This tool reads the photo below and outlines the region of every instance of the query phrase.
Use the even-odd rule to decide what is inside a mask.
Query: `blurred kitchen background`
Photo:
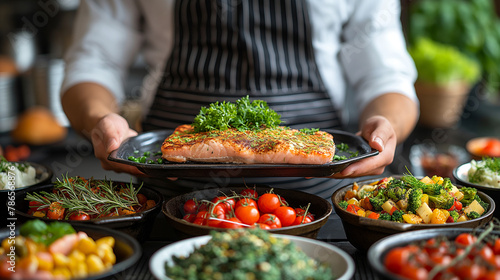
[[[474,136],[492,136],[500,139],[500,0],[401,0],[401,19],[410,52],[420,74],[415,86],[421,103],[421,116],[413,137],[409,138],[401,161],[407,161],[410,148],[423,143],[456,145],[463,149],[465,141]],[[71,42],[71,33],[76,12],[80,2],[76,0],[0,0],[0,135],[6,135],[13,129],[19,116],[35,105],[46,107],[63,127],[68,127],[68,122],[60,106],[59,92],[64,73],[63,54]],[[133,125],[140,114],[137,102],[142,80],[147,71],[139,56],[132,68],[125,88],[128,98],[122,110],[124,115]],[[353,124],[357,121],[349,115],[349,123]],[[399,174],[406,170],[394,170]],[[396,168],[407,165],[399,164]]]

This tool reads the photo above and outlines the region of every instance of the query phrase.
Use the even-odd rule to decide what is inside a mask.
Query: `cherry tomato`
[[[472,235],[473,234],[467,233],[460,233],[455,239],[455,243],[465,246],[467,246],[475,242],[477,238]]]
[[[400,274],[402,270],[406,268],[408,264],[408,260],[410,256],[410,251],[406,248],[402,247],[398,247],[389,251],[386,256],[384,262],[385,267],[390,271],[397,274]]]
[[[58,220],[62,220],[64,218],[64,214],[65,210],[59,202],[52,202],[49,207],[48,211],[47,212],[47,217],[50,219]]]
[[[299,216],[303,216],[305,212],[305,209],[301,208],[295,208],[294,210],[296,211],[296,215]],[[311,221],[314,221],[314,215],[310,212],[309,212],[305,215],[308,217],[309,217]]]
[[[469,261],[464,261],[459,263],[455,265],[453,269],[455,274],[456,275],[461,279],[478,279],[487,272],[485,267],[472,262],[473,261],[467,260]]]
[[[232,229],[243,228],[243,224],[244,225],[237,217],[233,217],[227,220],[223,221],[222,221],[220,226],[223,228]]]
[[[198,209],[198,204],[196,200],[194,199],[190,199],[186,201],[183,206],[183,209],[186,214],[195,213]]]
[[[211,201],[214,203],[223,205],[226,209],[226,212],[233,210],[236,202],[235,201],[233,198],[229,198],[225,196],[218,196],[220,197],[216,197]]]
[[[268,213],[273,213],[281,204],[278,195],[271,193],[265,193],[259,197],[258,201],[257,201],[259,208],[260,211],[265,214]]]
[[[408,265],[402,269],[399,275],[400,275],[408,279],[417,280],[424,280],[428,279],[428,272],[425,268],[412,265]]]
[[[260,223],[269,225],[272,228],[281,228],[281,222],[277,216],[276,215],[267,213],[261,216],[258,222]]]
[[[258,208],[258,204],[257,203],[254,199],[248,198],[243,198],[239,200],[236,202],[235,209],[241,206],[253,206],[257,208]]]
[[[71,214],[68,218],[70,220],[77,220],[81,221],[86,220],[90,220],[90,216],[84,212],[80,211],[79,211]]]
[[[497,255],[500,255],[500,238],[496,238],[493,246],[494,253]]]
[[[206,219],[202,218],[195,218],[195,221],[194,219],[193,224],[202,225],[206,225]]]
[[[297,216],[295,211],[292,207],[286,206],[279,206],[274,212],[275,215],[280,219],[282,227],[290,226],[295,220]]]
[[[210,214],[208,217],[207,225],[213,227],[219,227],[221,224],[222,220],[226,219],[225,218],[225,212],[223,211],[218,211]]]
[[[255,223],[256,228],[257,226],[261,229],[268,230],[272,228],[269,226],[270,225],[260,223]]]
[[[187,221],[188,222],[193,223],[196,218],[196,214],[192,213],[188,214],[187,214],[183,216],[183,220]]]
[[[243,196],[249,197],[255,199],[259,198],[258,197],[258,194],[256,190],[255,189],[247,188],[243,190],[239,193]]]
[[[292,224],[292,225],[296,225],[305,224],[312,222],[308,215],[304,216],[306,217],[302,216],[297,216]]]
[[[204,210],[203,211],[199,211],[196,215],[197,220],[198,218],[207,219],[209,215],[208,211]]]
[[[235,214],[238,219],[243,223],[248,225],[252,225],[257,222],[259,221],[260,215],[260,214],[257,208],[253,206],[245,206],[244,205],[237,207],[235,210]]]

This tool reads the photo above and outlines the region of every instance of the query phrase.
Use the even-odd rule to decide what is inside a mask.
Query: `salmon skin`
[[[168,161],[180,163],[190,161],[199,162],[257,164],[325,164],[331,162],[335,153],[335,146],[332,135],[323,131],[308,133],[282,126],[254,131],[239,131],[233,128],[225,130],[217,130],[195,133],[192,125],[180,125],[173,133],[165,139],[161,147],[162,157]]]

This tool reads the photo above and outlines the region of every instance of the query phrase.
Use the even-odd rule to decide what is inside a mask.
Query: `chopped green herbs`
[[[284,238],[276,238],[263,229],[242,229],[223,232],[211,232],[212,237],[207,244],[195,249],[188,257],[173,257],[173,266],[165,264],[165,271],[167,276],[172,279],[258,279],[263,280],[286,279],[333,279],[331,268],[313,259],[306,254],[292,242]]]
[[[138,163],[157,164],[161,164],[163,163],[163,159],[161,158],[162,152],[160,151],[155,152],[147,151],[142,154],[142,156],[128,156],[128,160]],[[136,155],[137,155],[141,153],[137,150],[136,150],[132,153]]]
[[[347,155],[343,155],[335,154],[332,160],[332,161],[336,161],[345,160],[351,158],[356,157],[359,155],[359,151],[350,151],[349,148],[348,144],[344,143],[340,143],[336,144],[336,150],[339,152],[343,152],[348,154],[348,157]]]
[[[310,135],[314,134],[320,130],[317,128],[304,128],[299,130],[301,131],[299,132],[303,132],[302,133]]]
[[[280,115],[268,107],[267,102],[260,100],[255,100],[251,102],[248,96],[246,96],[236,101],[236,103],[224,102],[226,101],[213,103],[208,107],[202,107],[199,114],[196,116],[192,125],[195,129],[195,132],[205,132],[213,130],[226,130],[230,128],[235,128],[240,131],[249,130],[259,130],[264,127],[269,128],[274,128],[281,124]]]

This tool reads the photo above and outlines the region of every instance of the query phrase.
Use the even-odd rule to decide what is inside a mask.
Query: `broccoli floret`
[[[444,189],[448,192],[452,191],[454,189],[454,185],[452,183],[450,178],[444,178],[442,185]]]
[[[423,182],[422,182],[413,176],[409,175],[406,175],[402,177],[402,180],[412,187],[412,188],[416,188],[420,189],[426,194],[433,195],[440,194],[444,187],[438,184],[427,184]]]
[[[375,211],[380,211],[382,210],[382,205],[387,201],[387,197],[385,195],[383,191],[379,191],[376,196],[372,197],[369,198],[369,200]]]
[[[466,214],[468,219],[472,219],[479,218],[480,216],[480,214],[476,213],[478,212],[472,211]]]
[[[450,216],[452,217],[454,222],[456,222],[459,217],[460,216],[458,212],[454,210],[450,211],[449,212]]]
[[[389,213],[385,212],[384,212],[382,213],[381,213],[378,219],[381,220],[386,220],[391,221],[392,219],[391,220],[391,215]]]
[[[416,213],[416,211],[422,204],[422,200],[423,193],[422,189],[416,188],[410,191],[408,199],[408,206],[407,211],[409,212]]]
[[[464,194],[464,196],[460,201],[464,206],[469,205],[475,198],[477,194],[477,189],[470,187],[463,187],[459,190]]]
[[[341,209],[346,209],[348,205],[347,201],[342,201],[338,203],[339,207],[343,208]]]
[[[395,185],[389,184],[386,190],[385,191],[386,196],[396,202],[400,200],[405,198],[405,194],[406,194],[408,189],[403,185]]]
[[[445,190],[443,189],[440,194],[436,195],[429,195],[429,200],[434,206],[434,208],[438,208],[447,210],[451,208],[454,204],[455,200],[456,199]]]
[[[403,215],[405,214],[404,211],[399,210],[395,210],[397,211],[394,211],[391,217],[391,220],[397,222],[403,222]]]

